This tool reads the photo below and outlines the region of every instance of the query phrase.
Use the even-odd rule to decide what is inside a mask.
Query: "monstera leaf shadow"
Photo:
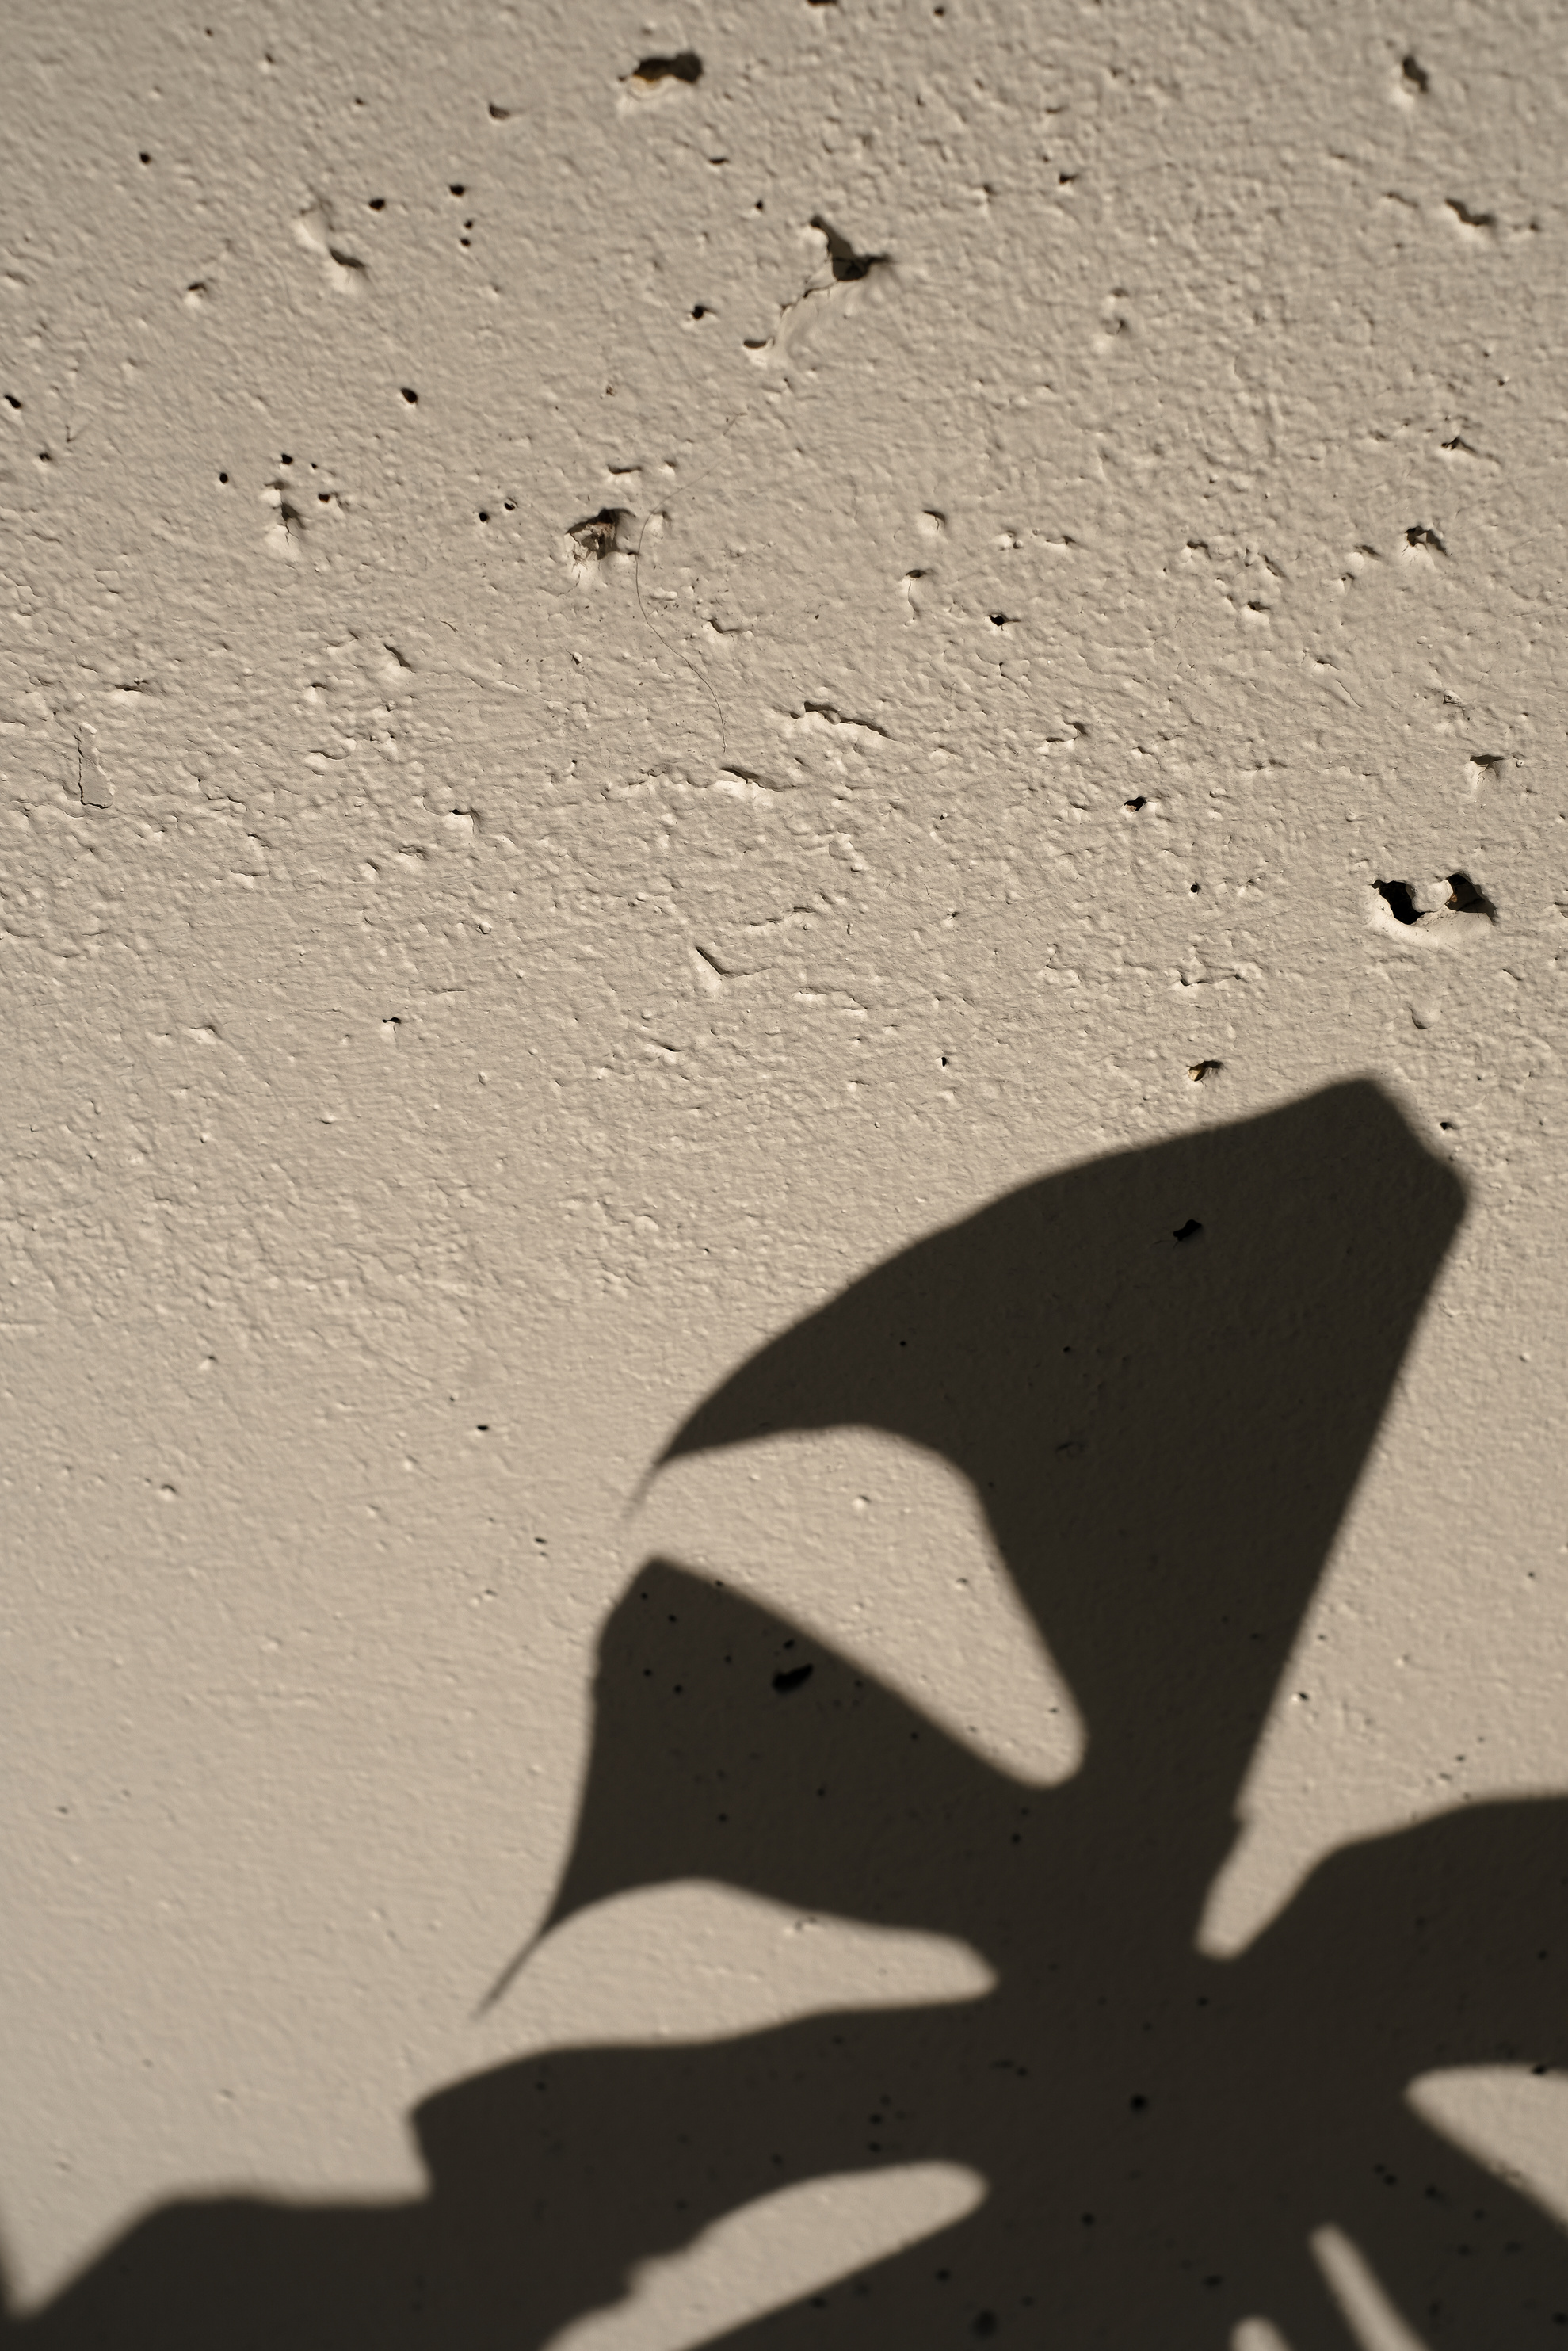
[[[572,2317],[621,2298],[631,2270],[757,2198],[794,2182],[923,2159],[967,2163],[989,2184],[985,2202],[941,2235],[724,2336],[727,2346],[1038,2345],[1224,2351],[1243,2317],[1266,2316],[1293,2351],[1351,2351],[1353,2334],[1309,2249],[1324,2224],[1349,2238],[1419,2339],[1479,2350],[1568,2340],[1568,2243],[1542,2210],[1422,2123],[1406,2092],[1433,2068],[1568,2060],[1568,1805],[1550,1799],[1479,1805],[1333,1855],[1263,1937],[1228,1961],[1197,1950],[1197,1920],[1235,1836],[1238,1792],[1422,1305],[1462,1211],[1462,1193],[1374,1086],[1355,1082],[1255,1119],[1047,1177],[901,1253],[756,1355],[687,1420],[665,1457],[850,1423],[934,1449],[971,1479],[1010,1572],[1078,1698],[1089,1740],[1078,1775],[1049,1791],[1021,1787],[785,1618],[670,1561],[647,1563],[604,1628],[592,1755],[576,1836],[549,1925],[627,1888],[700,1877],[844,1917],[960,1936],[991,1963],[995,1991],[969,2002],[835,2014],[703,2046],[554,2052],[453,2085],[416,2113],[431,2192],[410,2207],[291,2209],[242,2199],[172,2206],[140,2225],[49,2308],[10,2330],[54,2351],[90,2346],[539,2346]]]

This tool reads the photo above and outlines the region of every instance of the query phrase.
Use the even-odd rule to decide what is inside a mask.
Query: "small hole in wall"
[[[884,255],[858,253],[849,239],[821,215],[812,215],[810,226],[824,237],[828,249],[833,278],[837,282],[852,282],[863,279],[886,258]]]
[[[465,183],[449,183],[449,193],[455,198],[460,198],[465,192]]]
[[[490,511],[481,509],[478,513],[478,520],[483,524],[487,524],[490,518]]]
[[[1173,1239],[1179,1245],[1194,1240],[1202,1235],[1204,1228],[1199,1221],[1189,1217],[1180,1228],[1173,1229]],[[1134,2107],[1143,2105],[1146,2101],[1139,2099],[1134,2101]]]
[[[1490,916],[1495,915],[1495,908],[1484,892],[1460,871],[1448,874],[1449,894],[1446,904],[1450,909],[1461,912],[1474,912]]]
[[[686,50],[673,56],[653,56],[642,59],[634,69],[634,78],[650,84],[671,78],[692,85],[701,78],[703,69],[702,61],[695,52]]]
[[[693,307],[690,316],[695,319],[701,320],[707,313],[707,306],[699,303]]]
[[[790,1694],[803,1687],[813,1674],[814,1667],[809,1663],[804,1665],[775,1674],[772,1678],[772,1688],[776,1694]]]
[[[1418,95],[1425,95],[1429,88],[1429,76],[1413,54],[1408,54],[1402,59],[1401,73],[1406,86]]]
[[[413,405],[418,403],[419,395],[416,390],[406,386],[402,388],[402,398],[407,404]]]
[[[1145,796],[1138,795],[1124,801],[1124,805],[1126,810],[1134,813],[1142,810],[1146,804]]]
[[[220,484],[226,485],[229,481],[229,476],[226,471],[219,473],[218,479]]]
[[[1200,892],[1201,885],[1198,882],[1195,881],[1189,886],[1190,893],[1197,893]]]
[[[150,152],[146,151],[140,151],[139,161],[144,165],[150,165],[152,159]]]
[[[1375,886],[1385,901],[1395,919],[1403,924],[1413,925],[1420,919],[1419,911],[1415,904],[1410,885],[1406,881],[1378,881]]]
[[[369,200],[368,208],[375,212],[379,212],[384,209],[386,201],[382,196],[375,199]]]

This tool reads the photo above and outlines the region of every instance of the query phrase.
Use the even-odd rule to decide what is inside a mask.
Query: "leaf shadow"
[[[1325,2224],[1352,2240],[1407,2325],[1434,2346],[1563,2343],[1568,2311],[1568,2242],[1538,2206],[1426,2126],[1406,2098],[1412,2080],[1439,2067],[1568,2063],[1568,1802],[1549,1798],[1478,1805],[1333,1854],[1254,1945],[1226,1960],[1196,1949],[1197,1918],[1235,1837],[1237,1794],[1423,1304],[1463,1210],[1462,1190],[1371,1083],[1354,1082],[1252,1119],[1043,1178],[898,1254],[759,1352],[690,1416],[664,1458],[786,1432],[855,1424],[933,1449],[967,1475],[1088,1726],[1082,1769],[1060,1787],[1024,1788],[776,1612],[666,1560],[645,1564],[601,1641],[593,1746],[575,1841],[546,1930],[598,1899],[675,1879],[709,1879],[827,1913],[963,1938],[990,1963],[997,1989],[973,2001],[828,2015],[701,2046],[554,2051],[453,2085],[414,2115],[431,2192],[399,2208],[291,2208],[245,2199],[173,2204],[138,2226],[45,2311],[8,2330],[51,2351],[156,2343],[162,2349],[541,2346],[571,2319],[621,2299],[632,2269],[779,2187],[895,2163],[959,2161],[988,2181],[986,2202],[940,2236],[723,2335],[728,2350],[1014,2343],[1221,2351],[1245,2317],[1268,2317],[1294,2351],[1350,2351],[1357,2337],[1309,2249]]]

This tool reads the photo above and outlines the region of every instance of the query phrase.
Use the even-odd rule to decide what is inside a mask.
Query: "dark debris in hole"
[[[593,516],[583,518],[569,527],[567,535],[582,560],[599,560],[615,550],[619,528],[627,510],[606,506]]]
[[[1136,813],[1147,805],[1146,797],[1139,794],[1124,801],[1124,806],[1126,810]]]
[[[826,239],[833,277],[836,282],[854,281],[865,278],[874,267],[887,264],[889,256],[883,254],[863,254],[857,252],[848,239],[819,214],[813,215],[810,225]]]
[[[703,68],[701,58],[695,51],[685,50],[672,56],[653,56],[643,58],[634,69],[632,78],[651,86],[671,78],[688,84],[695,84],[702,77]]]
[[[1420,919],[1420,913],[1415,903],[1411,887],[1406,882],[1378,880],[1375,885],[1395,919],[1402,924],[1414,925]]]
[[[1418,525],[1408,528],[1404,534],[1406,545],[1414,549],[1424,548],[1441,555],[1447,555],[1446,544],[1436,531],[1427,527]]]
[[[1457,912],[1480,914],[1492,920],[1496,920],[1496,908],[1486,893],[1461,871],[1448,874],[1449,894],[1446,903],[1449,908]]]

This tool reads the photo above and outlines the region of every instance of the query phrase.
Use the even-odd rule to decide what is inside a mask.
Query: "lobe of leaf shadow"
[[[577,1912],[632,1886],[716,1874],[769,1896],[896,1924],[971,1916],[978,1887],[931,1888],[928,1836],[956,1805],[977,1821],[997,1814],[976,1851],[1005,1852],[1005,1776],[961,1748],[906,1701],[766,1608],[666,1561],[650,1561],[603,1628],[595,1684],[595,1738],[572,1855],[544,1924],[488,1992],[483,2006],[495,2005],[538,1940]],[[693,1723],[713,1766],[693,1771]],[[788,1637],[799,1661],[780,1671],[778,1653]]]
[[[883,1430],[943,1456],[968,1478],[1001,1552],[1081,1706],[1091,1740],[1090,1771],[1113,1777],[1122,1800],[1170,1826],[1196,1877],[1204,1868],[1191,1844],[1195,1808],[1211,1807],[1203,1847],[1212,1857],[1229,1835],[1229,1809],[1346,1497],[1354,1482],[1430,1275],[1460,1214],[1462,1193],[1375,1087],[1355,1082],[1249,1121],[1113,1158],[1028,1186],[896,1257],[761,1350],[692,1414],[665,1447],[664,1461],[776,1433],[850,1425]],[[1370,1265],[1386,1249],[1394,1278],[1388,1293],[1352,1295],[1341,1270],[1347,1248]],[[1169,1246],[1198,1201],[1224,1251]],[[1088,1438],[1085,1458],[1068,1467],[1050,1448],[1069,1433]],[[1164,1726],[1157,1760],[1147,1737],[1151,1719]]]

